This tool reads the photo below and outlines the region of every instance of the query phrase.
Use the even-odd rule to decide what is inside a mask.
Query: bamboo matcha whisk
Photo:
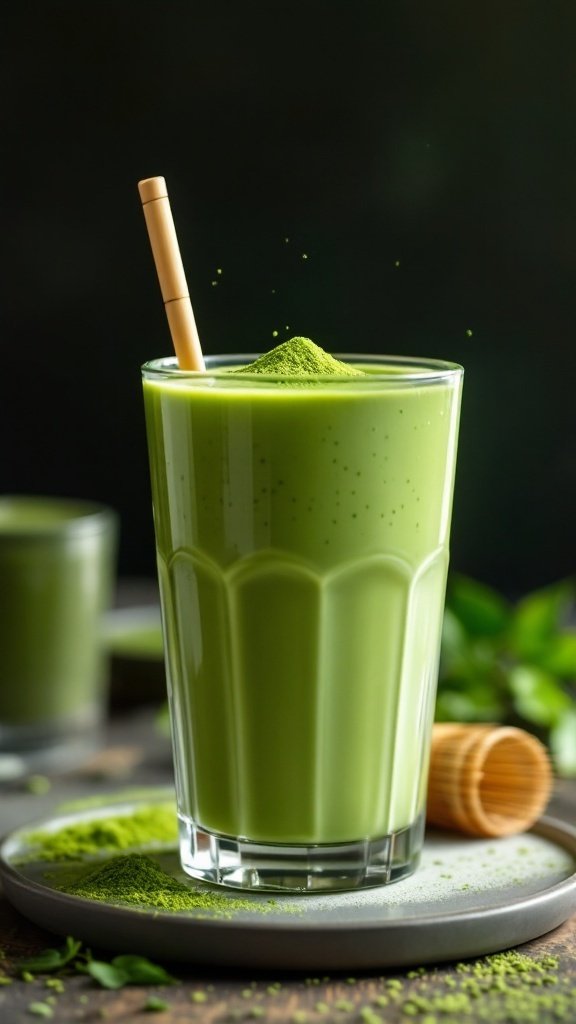
[[[552,789],[552,771],[546,749],[534,736],[518,728],[489,725],[449,723],[434,725],[433,730],[427,806],[427,822],[478,836],[505,836],[523,831],[532,826],[546,807]]]

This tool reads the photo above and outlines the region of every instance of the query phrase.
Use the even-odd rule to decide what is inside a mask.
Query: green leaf
[[[164,968],[151,962],[146,958],[134,955],[122,955],[115,957],[112,961],[112,965],[116,968],[118,968],[127,974],[131,983],[140,984],[164,984],[171,983],[175,980]]]
[[[47,973],[60,968],[62,964],[60,951],[56,949],[48,948],[34,956],[18,962],[18,967],[20,971],[31,971],[43,973]]]
[[[463,680],[472,681],[492,670],[497,659],[493,638],[481,637],[474,638],[470,637],[457,617],[450,609],[446,608],[443,622],[440,667],[439,675],[442,680]]]
[[[561,775],[570,776],[576,776],[576,705],[566,711],[556,726],[550,732],[550,746],[556,768]]]
[[[483,712],[467,694],[449,690],[439,693],[436,703],[435,720],[443,722],[455,722],[459,721],[472,722],[483,719]],[[493,717],[489,715],[488,721]]]
[[[111,963],[91,960],[85,966],[77,964],[78,970],[89,974],[102,986],[109,989],[118,989],[130,984],[170,984],[176,980],[162,967],[153,963],[144,957],[133,955],[121,955],[114,958]]]
[[[574,594],[572,583],[564,581],[549,587],[545,588],[528,595],[519,602],[514,611],[510,631],[510,643],[513,649],[520,658],[531,660],[539,657],[546,648],[563,623],[572,602]]]
[[[64,963],[68,962],[78,955],[81,949],[81,941],[73,939],[71,936],[67,936],[62,958]]]
[[[500,672],[500,651],[493,638],[485,637],[473,638],[464,633],[463,628],[456,618],[449,613],[451,618],[447,618],[448,628],[452,635],[448,643],[448,649],[442,647],[439,671],[440,683],[453,687],[487,685],[486,680]],[[453,643],[456,633],[453,627],[454,622],[465,638],[464,642],[458,646]]]
[[[441,649],[442,661],[445,671],[450,673],[455,665],[456,667],[467,654],[468,640],[465,630],[456,616],[450,609],[445,608],[442,629],[442,644]]]
[[[509,672],[509,683],[513,699],[514,708],[517,714],[528,722],[542,726],[555,726],[566,711],[572,707],[571,699],[554,677],[535,666],[521,664],[511,668]]]
[[[435,718],[438,721],[493,722],[502,720],[506,711],[505,704],[495,686],[488,681],[479,681],[471,684],[466,683],[457,689],[452,684],[445,687],[441,685],[437,696]]]
[[[48,973],[52,971],[58,970],[64,966],[77,955],[81,947],[81,942],[67,936],[65,947],[58,949],[48,948],[40,952],[35,956],[19,961],[18,966],[19,970],[24,971],[33,971],[39,973]]]
[[[87,964],[85,971],[89,974],[103,987],[109,989],[119,989],[130,983],[131,979],[128,973],[119,967],[109,963],[93,960]]]
[[[492,588],[464,576],[454,576],[451,580],[448,592],[447,605],[460,622],[469,635],[476,636],[495,637],[503,633],[508,627],[511,616],[511,609],[505,599]]]
[[[539,657],[538,662],[542,667],[553,674],[567,679],[576,678],[576,633],[562,633],[551,638]]]

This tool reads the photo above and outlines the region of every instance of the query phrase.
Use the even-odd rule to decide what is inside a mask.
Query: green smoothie
[[[105,704],[106,673],[100,636],[101,616],[112,594],[115,545],[115,517],[108,509],[86,503],[36,497],[4,497],[0,499],[0,752],[32,750],[57,742],[69,736],[77,740],[80,730],[90,731],[99,723]]]
[[[413,825],[423,814],[445,587],[462,372],[455,364],[355,356],[356,373],[290,377],[255,371],[225,372],[224,356],[209,362],[207,375],[179,373],[168,359],[144,367],[144,391],[180,814],[209,832],[273,844],[342,844],[385,837]]]

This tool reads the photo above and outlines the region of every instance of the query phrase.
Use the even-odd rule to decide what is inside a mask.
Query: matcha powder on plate
[[[130,854],[110,859],[74,881],[59,886],[61,891],[89,900],[171,912],[193,911],[200,916],[232,917],[234,912],[241,911],[265,913],[279,909],[275,901],[259,902],[247,899],[240,899],[180,882],[165,871],[150,857],[138,854]]]
[[[325,376],[365,376],[362,371],[336,359],[306,337],[293,337],[260,357],[252,363],[231,372],[238,373],[252,373],[298,377]]]
[[[119,851],[152,844],[174,844],[177,840],[177,823],[176,810],[172,802],[160,805],[147,806],[127,814],[95,818],[74,823],[54,831],[45,830],[31,832],[25,837],[31,849],[22,860],[45,860],[54,862],[79,860],[104,851]]]

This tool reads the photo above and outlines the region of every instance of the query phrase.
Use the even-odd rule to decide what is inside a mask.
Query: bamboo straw
[[[172,339],[180,369],[201,371],[205,370],[200,342],[190,299],[164,177],[153,177],[139,181],[138,187],[141,200]]]
[[[476,836],[501,836],[514,834],[532,826],[546,807],[552,787],[552,771],[546,749],[534,736],[518,728],[479,724],[444,723],[434,725],[433,730],[427,806],[427,821],[438,826],[455,829]]]

